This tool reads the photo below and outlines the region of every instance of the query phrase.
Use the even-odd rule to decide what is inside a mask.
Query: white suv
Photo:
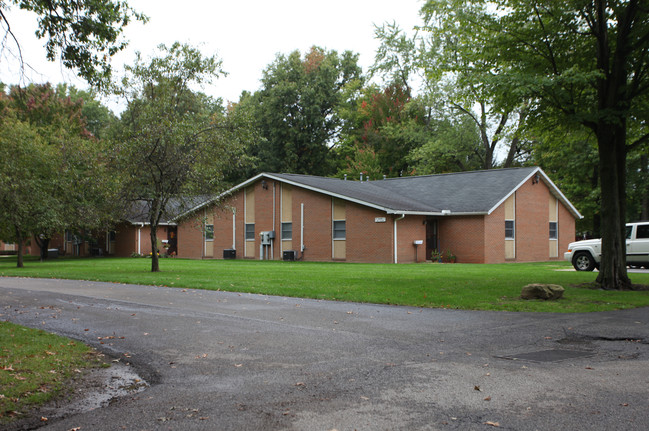
[[[628,265],[649,267],[649,222],[638,222],[626,224],[626,259]],[[564,253],[564,259],[571,262],[577,271],[592,271],[599,266],[601,259],[601,239],[593,239],[574,242],[569,244],[568,252]]]

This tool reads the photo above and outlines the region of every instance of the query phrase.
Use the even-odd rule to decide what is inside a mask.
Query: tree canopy
[[[45,47],[47,59],[53,61],[58,57],[66,68],[77,70],[79,76],[98,88],[105,86],[111,74],[110,58],[126,46],[126,41],[121,38],[123,28],[133,20],[147,21],[146,17],[132,9],[126,1],[111,0],[7,0],[0,3],[0,22],[5,32],[5,39],[12,39],[18,51],[17,56],[22,64],[24,60],[20,51],[20,41],[16,39],[9,21],[4,13],[11,4],[22,9],[34,12],[38,18],[37,38],[46,39]]]
[[[359,57],[348,50],[341,55],[336,52],[314,47],[303,56],[297,50],[287,56],[279,54],[276,59],[263,73],[262,87],[251,99],[260,132],[264,139],[255,149],[259,171],[307,173],[317,175],[328,175],[335,172],[331,149],[336,142],[342,126],[342,120],[339,112],[353,95],[348,86],[360,85],[361,70],[357,63]]]
[[[83,100],[70,98],[67,87],[61,86],[55,89],[47,84],[11,88],[9,94],[0,93],[0,126],[2,138],[2,156],[0,160],[0,202],[0,238],[16,241],[22,247],[23,241],[33,234],[41,249],[42,257],[46,256],[49,239],[55,234],[66,229],[76,230],[106,228],[110,225],[115,214],[113,210],[115,186],[115,176],[110,174],[104,150],[101,144],[87,129],[82,112]],[[23,263],[19,252],[19,266]]]

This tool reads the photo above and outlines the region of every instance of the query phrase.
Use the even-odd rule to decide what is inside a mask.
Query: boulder
[[[531,299],[554,300],[561,298],[565,290],[562,286],[553,284],[530,284],[523,287],[521,294],[521,298],[527,300]]]

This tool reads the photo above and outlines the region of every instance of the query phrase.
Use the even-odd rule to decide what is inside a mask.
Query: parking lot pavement
[[[552,429],[649,429],[648,375],[649,341],[649,314],[647,309],[585,314],[516,313],[431,309],[334,302],[235,293],[73,281],[0,278],[0,318],[83,340],[130,367],[149,385],[145,390],[116,399],[101,408],[61,418],[48,424],[46,429],[59,430],[171,429],[240,430],[336,430],[488,429],[492,427],[521,430]]]

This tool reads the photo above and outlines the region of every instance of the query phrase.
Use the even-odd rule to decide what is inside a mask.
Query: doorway
[[[167,238],[169,246],[167,250],[167,255],[174,256],[178,254],[177,241],[177,226],[167,226]]]
[[[438,222],[437,218],[430,216],[426,217],[426,260],[430,260],[433,250],[439,250],[438,237]]]

